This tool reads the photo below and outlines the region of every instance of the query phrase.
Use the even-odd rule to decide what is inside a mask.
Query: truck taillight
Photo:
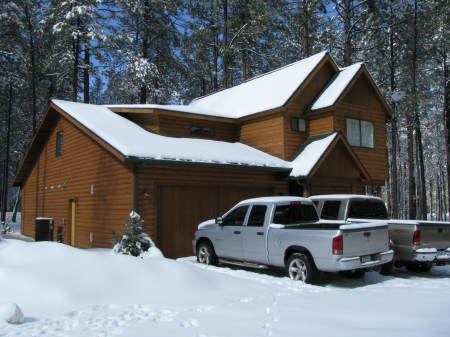
[[[341,235],[334,237],[332,241],[332,254],[335,255],[342,255],[343,253],[343,236]]]
[[[413,243],[415,245],[419,245],[421,241],[421,239],[420,230],[415,230],[413,234],[412,244]]]

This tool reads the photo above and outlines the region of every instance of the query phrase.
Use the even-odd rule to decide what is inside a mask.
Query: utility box
[[[52,241],[53,239],[53,219],[51,218],[41,218],[41,217],[35,219],[35,241]]]

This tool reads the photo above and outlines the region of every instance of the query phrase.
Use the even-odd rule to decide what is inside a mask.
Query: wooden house
[[[196,99],[188,105],[95,105],[53,100],[18,170],[14,184],[22,189],[22,230],[25,235],[35,236],[36,218],[53,218],[51,238],[78,247],[111,247],[112,231],[120,232],[131,208],[140,213],[145,221],[145,230],[155,241],[167,257],[192,255],[191,240],[198,223],[221,214],[235,203],[244,198],[266,195],[304,195],[330,193],[360,193],[365,185],[384,185],[387,170],[385,122],[390,118],[390,110],[365,66],[360,63],[340,69],[328,53],[323,52],[252,79],[234,87]]]

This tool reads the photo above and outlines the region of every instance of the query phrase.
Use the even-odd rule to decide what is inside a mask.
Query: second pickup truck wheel
[[[287,276],[293,280],[299,280],[305,283],[309,283],[310,284],[316,282],[318,277],[319,273],[314,264],[311,258],[304,254],[300,253],[295,253],[290,256],[286,265],[286,272]]]
[[[204,264],[211,265],[217,265],[218,261],[217,257],[211,244],[207,241],[203,241],[198,245],[197,250],[197,261]]]
[[[430,271],[431,267],[432,266],[428,264],[412,263],[407,263],[406,266],[407,270],[411,272],[426,272]]]

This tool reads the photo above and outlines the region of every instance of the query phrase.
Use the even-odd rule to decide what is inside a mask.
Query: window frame
[[[64,152],[64,132],[63,130],[59,130],[56,132],[55,149],[55,156],[58,157],[62,156]]]
[[[189,132],[190,136],[199,137],[208,137],[213,138],[215,134],[215,128],[210,126],[192,125],[189,128]],[[197,129],[201,132],[195,132],[194,129]],[[203,131],[207,131],[206,133]]]
[[[347,140],[352,147],[358,147],[366,149],[373,149],[376,147],[375,140],[375,124],[374,122],[370,120],[351,117],[345,117],[346,137]],[[358,121],[359,140],[359,144],[357,145],[350,143],[348,134],[349,134],[348,120]],[[362,126],[361,128],[362,123],[360,122],[363,122],[370,123],[372,127],[372,146],[361,145],[363,144]]]
[[[253,204],[248,214],[248,219],[247,217],[246,225],[247,227],[256,228],[262,228],[264,227],[266,218],[268,214],[269,209],[268,205],[264,204],[255,204],[254,206]],[[257,226],[255,225],[250,225],[250,221],[253,211],[256,207],[263,207],[265,208],[264,215],[262,222],[262,224]]]
[[[307,131],[306,120],[302,118],[298,117],[290,117],[290,125],[291,131],[298,132],[305,132]],[[302,129],[300,126],[300,121],[302,121],[303,127]]]

